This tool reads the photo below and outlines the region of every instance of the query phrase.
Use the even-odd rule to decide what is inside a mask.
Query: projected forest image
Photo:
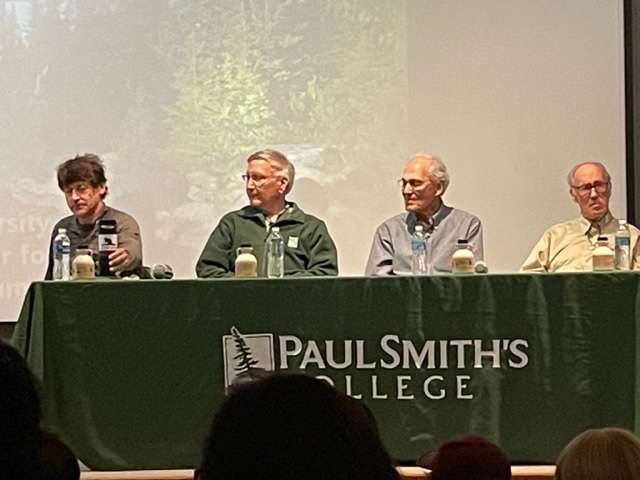
[[[372,211],[389,200],[370,195],[381,181],[397,177],[397,164],[386,161],[401,159],[406,153],[405,129],[407,104],[406,11],[404,2],[337,0],[0,0],[0,154],[5,173],[0,198],[6,206],[0,229],[4,245],[19,244],[30,251],[8,254],[9,279],[22,278],[25,284],[42,276],[51,225],[67,211],[54,179],[56,165],[79,152],[96,152],[104,158],[110,187],[109,205],[131,212],[140,221],[148,262],[172,262],[181,276],[193,276],[193,265],[205,240],[223,213],[245,204],[241,176],[246,156],[258,148],[275,147],[285,152],[296,165],[299,176],[292,197],[304,209],[325,219],[343,255],[349,257],[348,239],[358,227],[359,209]],[[363,236],[368,244],[372,232],[369,224]]]

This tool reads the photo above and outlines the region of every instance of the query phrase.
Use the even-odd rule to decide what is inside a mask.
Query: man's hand
[[[109,264],[111,272],[118,272],[123,271],[130,259],[129,253],[126,249],[119,247],[121,248],[116,248],[113,252],[109,254]]]

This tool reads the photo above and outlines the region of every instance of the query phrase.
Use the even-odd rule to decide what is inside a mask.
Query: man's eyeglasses
[[[412,189],[410,190],[419,190],[425,187],[428,183],[427,181],[423,181],[415,179],[406,180],[404,179],[398,179],[397,183],[403,191],[404,191],[407,185]]]
[[[583,196],[589,195],[594,188],[598,194],[602,194],[607,192],[609,188],[609,182],[596,181],[596,182],[584,184],[583,185],[573,186],[572,187],[577,193]]]
[[[252,175],[243,174],[242,179],[245,183],[249,183],[249,181],[252,181],[254,185],[259,187],[263,185],[268,179],[273,178],[273,174],[272,176],[268,176]]]
[[[64,187],[63,191],[67,196],[71,196],[74,192],[79,195],[81,196],[85,195],[90,191],[91,187],[90,185],[86,184],[77,184],[79,185]]]

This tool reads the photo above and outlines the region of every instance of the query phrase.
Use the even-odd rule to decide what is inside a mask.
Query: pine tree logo
[[[257,368],[258,361],[252,358],[252,352],[245,339],[240,333],[235,326],[231,328],[231,332],[237,353],[234,358],[237,362],[235,369],[238,375],[248,373]]]
[[[252,380],[263,376],[265,371],[274,371],[273,334],[243,334],[233,325],[230,330],[230,335],[223,335],[223,346],[225,377],[225,387],[229,387],[230,385]]]

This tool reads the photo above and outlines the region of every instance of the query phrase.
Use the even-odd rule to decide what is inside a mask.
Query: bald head
[[[599,162],[590,161],[577,164],[572,168],[567,177],[567,180],[570,187],[576,186],[576,174],[583,171],[592,171],[597,170],[606,181],[606,182],[610,182],[610,176],[606,168],[603,164]]]

